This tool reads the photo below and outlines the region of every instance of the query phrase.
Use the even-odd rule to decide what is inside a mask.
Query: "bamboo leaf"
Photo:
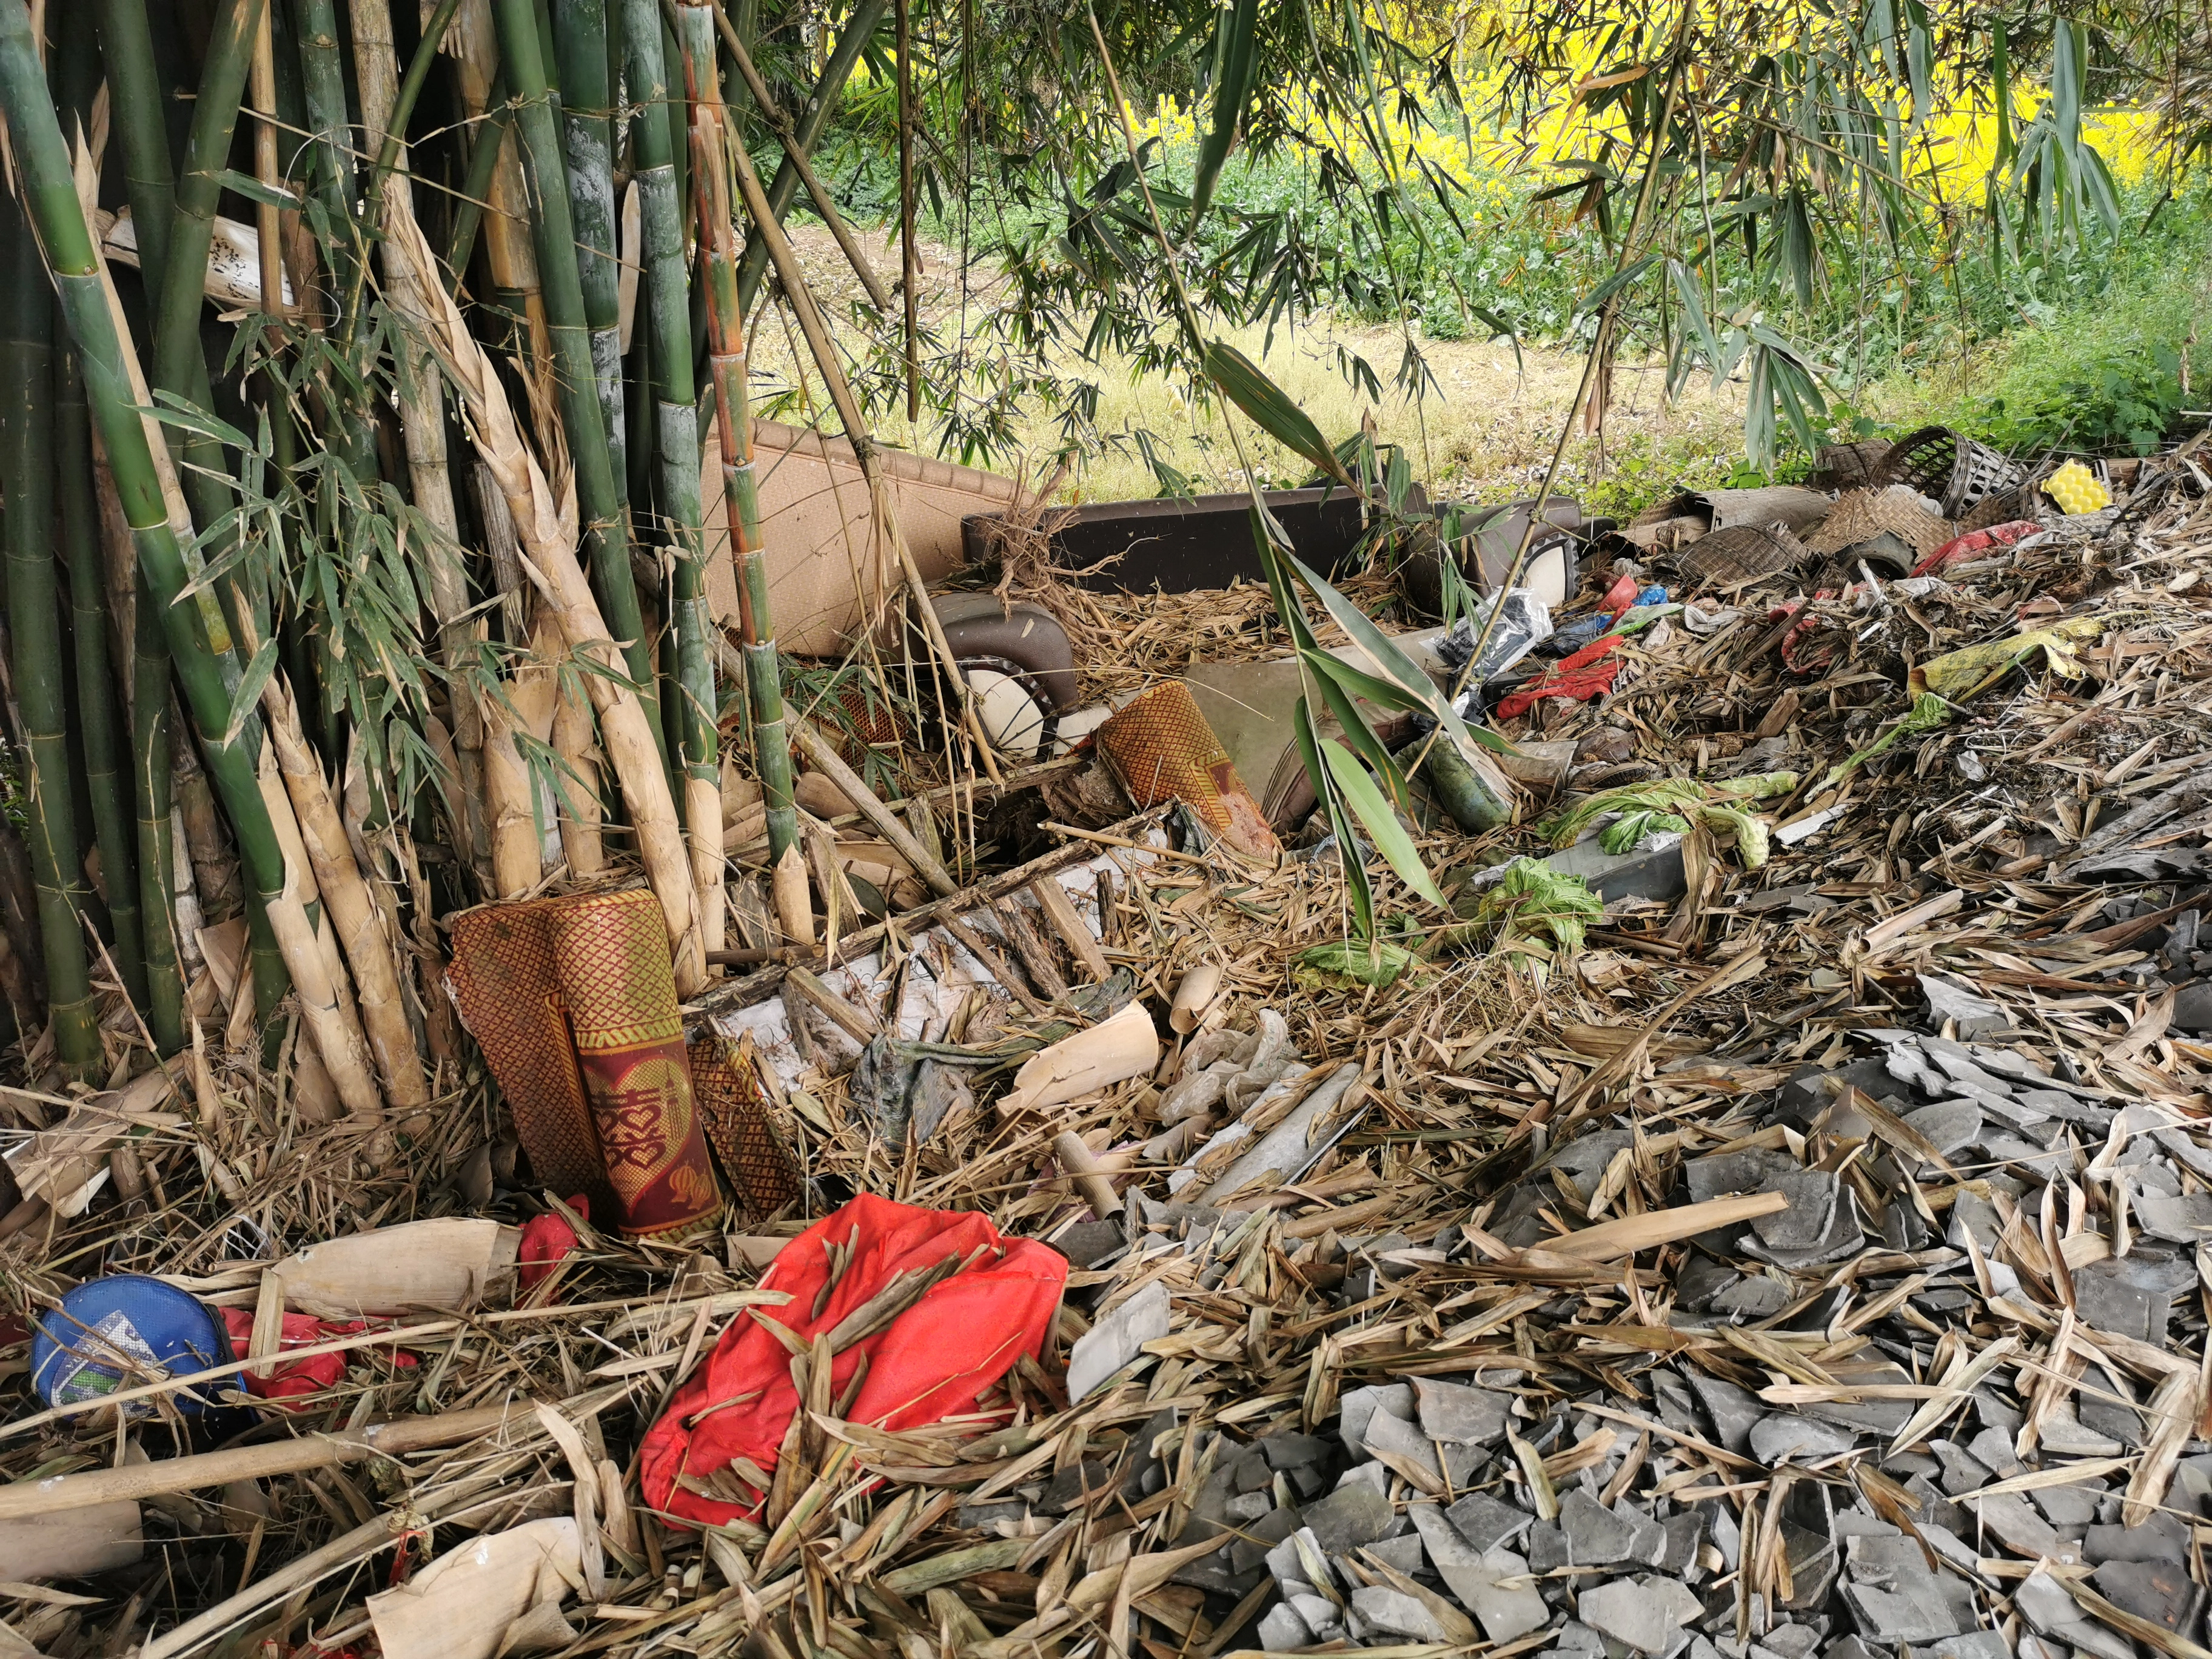
[[[233,169],[222,169],[219,174],[222,188],[257,203],[276,207],[283,210],[299,210],[302,204],[299,196]]]
[[[1323,738],[1317,745],[1344,799],[1391,869],[1420,896],[1442,908],[1443,902],[1410,838],[1380,791],[1351,750],[1334,739]]]
[[[1364,939],[1373,935],[1372,887],[1366,872],[1364,844],[1358,838],[1357,823],[1345,808],[1340,791],[1334,787],[1333,775],[1322,759],[1311,721],[1309,703],[1302,696],[1293,708],[1294,732],[1304,763],[1327,812],[1340,844],[1340,862],[1346,878],[1347,896],[1354,912],[1355,935]]]
[[[1194,229],[1209,205],[1222,169],[1234,145],[1243,109],[1253,91],[1258,70],[1257,31],[1258,0],[1229,0],[1221,6],[1214,52],[1214,80],[1212,124],[1200,149],[1191,197],[1191,222]]]
[[[238,739],[256,711],[262,692],[276,665],[277,641],[273,635],[261,643],[241,676],[233,693],[228,720],[221,743],[226,749]]]
[[[1253,362],[1227,343],[1217,339],[1207,345],[1204,367],[1208,378],[1266,433],[1334,478],[1349,487],[1353,481],[1319,429],[1291,398]]]
[[[1326,652],[1313,652],[1304,657],[1308,668],[1317,671],[1316,681],[1324,701],[1340,729],[1344,738],[1380,777],[1391,799],[1409,811],[1413,804],[1410,789],[1401,770],[1346,690],[1327,671],[1325,665],[1336,661]]]

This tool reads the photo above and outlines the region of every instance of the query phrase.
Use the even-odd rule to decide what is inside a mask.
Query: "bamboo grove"
[[[770,252],[734,215],[740,173],[767,210],[724,88],[744,41],[709,3],[624,0],[441,0],[398,16],[386,0],[218,0],[190,40],[182,8],[123,0],[64,9],[0,0],[0,86],[10,175],[0,216],[0,489],[15,811],[0,839],[0,988],[27,1054],[65,1075],[104,1082],[134,1040],[167,1055],[201,1042],[186,996],[210,928],[243,922],[233,1035],[295,1045],[301,1089],[391,1143],[433,1099],[457,1042],[439,978],[439,920],[461,907],[641,871],[664,913],[680,991],[702,989],[725,918],[721,744],[726,711],[762,787],[771,861],[796,867],[792,771],[751,459],[745,331]],[[734,650],[708,614],[701,465],[708,427],[716,428],[742,605]],[[851,28],[816,105],[832,105],[875,17]],[[639,225],[628,260],[619,239],[625,189]]]

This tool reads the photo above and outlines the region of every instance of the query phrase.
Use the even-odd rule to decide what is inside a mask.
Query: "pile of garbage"
[[[454,931],[455,1001],[484,1058],[409,1155],[381,1165],[296,1112],[285,1064],[221,1045],[218,987],[187,1061],[88,1095],[11,1090],[0,1266],[21,1319],[0,1335],[0,1653],[471,1655],[572,1652],[1162,1659],[1360,1650],[1395,1659],[1551,1651],[1656,1659],[2202,1659],[2212,1466],[2212,1137],[2211,480],[2192,453],[2034,475],[1949,434],[1824,457],[1823,488],[1690,495],[1556,547],[1554,590],[1519,587],[1451,634],[1373,606],[1468,712],[1507,738],[1511,817],[1473,834],[1428,805],[1406,821],[1450,914],[1420,908],[1378,857],[1368,884],[1408,918],[1398,933],[1348,942],[1345,854],[1256,761],[1282,734],[1220,715],[1243,676],[1280,670],[1246,587],[1150,604],[1230,623],[1182,631],[1174,678],[1077,661],[1066,702],[1118,702],[1096,738],[1007,777],[1006,855],[946,881],[899,803],[822,799],[915,893],[883,915],[862,904],[811,950],[759,947],[739,977],[688,1007],[574,944],[621,937],[619,894],[501,907]],[[1158,795],[1129,757],[1194,728],[1227,753]]]

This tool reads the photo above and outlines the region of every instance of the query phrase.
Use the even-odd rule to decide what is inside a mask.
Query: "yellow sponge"
[[[2096,512],[2112,504],[2111,491],[2079,460],[2069,460],[2044,482],[2043,489],[2068,514],[2083,514]]]

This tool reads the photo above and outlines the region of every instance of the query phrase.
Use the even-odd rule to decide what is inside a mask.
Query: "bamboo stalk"
[[[619,323],[619,262],[613,172],[614,129],[607,0],[552,0],[550,13],[562,118],[568,198],[574,230],[574,249],[593,375],[617,501],[628,507],[628,420],[625,413]]]
[[[25,826],[35,879],[40,938],[56,1055],[71,1073],[83,1073],[101,1058],[101,1047],[78,909],[82,896],[70,764],[58,589],[55,578],[52,428],[52,319],[37,246],[13,198],[0,210],[0,489],[5,489],[4,538],[13,690],[24,729],[29,808]]]
[[[458,514],[451,479],[441,386],[432,354],[422,342],[419,319],[412,331],[403,327],[393,334],[393,374],[413,501],[436,534],[423,559],[430,607],[439,623],[441,650],[447,671],[457,684],[475,653],[476,627],[471,615]],[[377,191],[398,193],[411,212],[411,192],[404,136],[404,111],[395,127],[394,112],[402,94],[388,0],[356,0],[350,13],[356,70],[365,137],[379,152]],[[453,827],[460,846],[473,853],[489,841],[482,817],[484,731],[473,701],[458,695],[452,701],[459,801],[463,817]],[[396,254],[386,246],[380,250],[390,299],[404,306],[413,287],[394,266]],[[419,52],[434,55],[438,42],[425,39]],[[394,155],[388,179],[382,155],[388,150]],[[410,70],[409,82],[419,87],[420,76]]]
[[[521,149],[514,131],[514,113],[510,105],[511,79],[500,66],[490,0],[465,0],[456,22],[458,88],[464,109],[472,119],[495,120],[502,142],[493,157],[490,188],[485,195],[489,216],[483,225],[487,261],[494,286],[520,307],[531,363],[540,384],[549,383],[553,371],[550,342],[532,237]]]
[[[664,911],[678,995],[692,996],[704,985],[706,972],[689,861],[654,732],[638,694],[616,674],[621,659],[576,555],[576,510],[572,486],[556,492],[521,441],[504,388],[436,276],[433,256],[413,218],[386,201],[383,228],[406,252],[419,304],[431,320],[431,341],[469,410],[471,434],[514,520],[526,571],[552,609],[570,652],[601,670],[582,673],[629,817],[648,882]]]
[[[146,1014],[159,1051],[164,1056],[178,1052],[185,1044],[185,984],[180,966],[179,922],[172,874],[176,854],[172,821],[173,795],[169,732],[170,658],[160,620],[141,580],[133,614],[132,766],[137,820],[137,867],[149,993]]]
[[[716,626],[708,606],[689,284],[673,146],[664,110],[672,100],[659,14],[653,0],[623,0],[629,96],[646,112],[635,131],[650,330],[648,349],[655,380],[655,432],[660,505],[675,543],[672,621],[676,639],[678,736],[684,779],[684,805],[705,950],[722,949],[727,907],[721,834],[717,686],[711,635]]]
[[[33,33],[23,0],[0,0],[0,106],[5,109],[15,164],[78,349],[87,386],[148,587],[169,637],[174,669],[199,731],[208,770],[222,795],[270,945],[297,982],[324,1060],[357,1111],[375,1096],[364,1061],[355,1077],[338,1077],[361,1036],[337,1028],[320,947],[295,896],[298,888],[260,787],[258,732],[229,732],[230,698],[221,669],[192,627],[191,614],[177,605],[187,575],[167,490],[134,393],[136,362],[118,325],[116,301],[90,233],[52,104],[46,94]]]
[[[426,1105],[429,1097],[414,1036],[406,1015],[394,945],[386,935],[381,915],[354,854],[342,817],[315,757],[307,744],[289,690],[272,674],[261,696],[272,751],[281,772],[327,920],[334,927],[358,991],[360,1022],[388,1100],[394,1107],[408,1110]]]
[[[787,884],[785,854],[798,843],[798,817],[793,798],[792,762],[769,599],[748,408],[748,361],[738,287],[734,226],[727,192],[730,160],[743,152],[730,130],[720,94],[711,10],[698,0],[684,0],[677,8],[688,102],[691,109],[690,143],[700,244],[705,258],[709,351],[724,477],[725,510],[738,576],[740,652],[745,665],[757,770],[762,787],[770,866]],[[788,912],[787,895],[779,888],[779,898]]]
[[[563,856],[572,877],[585,878],[600,874],[606,864],[602,831],[603,811],[599,793],[599,757],[588,696],[580,695],[567,674],[559,677],[551,739],[552,749],[573,775],[556,780],[562,807],[558,822]],[[718,942],[707,948],[720,949]]]
[[[504,72],[514,94],[517,132],[536,185],[533,229],[552,352],[555,390],[568,442],[583,531],[599,602],[595,607],[614,630],[622,659],[648,721],[657,756],[662,750],[653,659],[630,565],[629,536],[606,426],[599,401],[580,275],[574,253],[577,234],[563,177],[565,170],[532,0],[495,0],[494,9]]]
[[[126,189],[146,289],[150,297],[158,295],[161,276],[166,270],[170,220],[173,209],[173,174],[163,115],[166,100],[156,68],[144,0],[97,0],[102,60],[110,91],[110,117],[123,154]]]
[[[131,819],[130,777],[121,761],[116,679],[112,672],[92,465],[90,416],[74,351],[64,350],[55,364],[53,421],[60,502],[60,538],[68,568],[73,616],[78,717],[88,796],[114,943],[112,958],[132,1003],[141,1010],[148,1006],[149,988]]]
[[[131,535],[96,430],[91,431],[93,475],[111,610],[121,623],[122,646],[130,652],[129,714],[131,776],[127,795],[135,809],[135,869],[147,991],[144,1012],[158,1052],[166,1056],[183,1045],[185,980],[179,964],[179,923],[171,873],[175,856],[170,816],[173,796],[168,727],[170,664],[160,623],[143,592]]]
[[[254,108],[258,116],[254,127],[255,178],[273,191],[282,183],[277,160],[276,99],[272,22],[269,9],[264,5],[257,25],[250,81]],[[280,210],[274,202],[258,201],[255,204],[261,308],[269,316],[280,321],[288,314],[283,297]]]

